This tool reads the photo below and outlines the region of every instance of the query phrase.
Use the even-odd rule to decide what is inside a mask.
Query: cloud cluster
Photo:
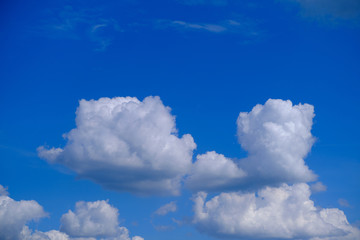
[[[145,240],[139,236],[129,237],[129,232],[127,228],[119,226],[118,217],[118,210],[107,203],[107,201],[81,202],[76,202],[75,212],[70,211],[61,217],[61,224],[60,231],[52,230],[47,232],[35,231],[30,230],[26,224],[33,220],[38,220],[48,215],[36,201],[16,201],[5,195],[0,195],[0,239],[3,240],[94,240],[98,239],[105,240]],[[0,189],[4,188],[0,184]]]
[[[121,191],[128,191],[138,194],[164,194],[175,195],[179,194],[180,182],[183,175],[188,172],[192,164],[192,154],[196,146],[191,135],[185,134],[179,139],[175,125],[175,117],[170,114],[170,108],[164,106],[159,97],[147,97],[142,102],[135,98],[125,97],[112,98],[114,99],[104,98],[88,101],[82,99],[76,113],[76,128],[70,131],[65,137],[69,140],[64,148],[56,148],[46,149],[42,147],[38,148],[39,156],[51,163],[57,163],[62,164],[75,171],[80,177],[90,179],[100,184],[106,188]]]
[[[206,202],[206,194],[203,192],[199,193],[194,199],[195,204],[194,209],[195,214],[194,218],[194,222],[199,229],[206,233],[220,237],[233,237],[241,239],[258,238],[303,239],[327,239],[327,237],[333,237],[336,239],[357,239],[360,237],[359,230],[351,226],[348,222],[343,212],[338,209],[318,209],[310,199],[310,189],[308,185],[304,183],[301,183],[290,186],[285,184],[277,188],[267,187],[257,193],[243,193],[239,192],[227,193],[223,193]]]
[[[276,185],[284,182],[289,183],[306,182],[315,180],[316,176],[308,167],[305,163],[304,158],[309,152],[314,141],[314,139],[311,133],[312,121],[314,114],[313,106],[306,104],[294,105],[289,101],[269,99],[264,105],[257,105],[248,113],[244,112],[240,113],[237,122],[238,130],[237,130],[239,142],[244,150],[248,151],[248,157],[240,160],[232,160],[222,155],[215,152],[209,152],[202,155],[198,155],[195,163],[187,180],[187,186],[194,191],[205,191],[236,190],[243,189],[260,188],[266,185]]]
[[[77,110],[76,122],[77,126],[66,135],[67,143],[64,148],[38,149],[39,155],[51,163],[60,163],[75,171],[81,177],[90,179],[108,188],[140,194],[179,194],[182,178],[185,182],[185,186],[194,192],[199,192],[194,199],[194,225],[201,231],[217,237],[287,239],[291,238],[312,239],[356,239],[360,237],[359,230],[349,224],[343,212],[338,209],[323,209],[315,207],[310,198],[311,192],[325,191],[326,187],[320,181],[310,186],[306,183],[316,180],[316,176],[305,163],[304,158],[308,155],[315,139],[311,133],[314,115],[314,107],[308,104],[293,105],[291,101],[270,99],[263,105],[257,105],[249,112],[241,112],[236,120],[238,140],[244,150],[249,153],[245,159],[231,159],[214,151],[196,155],[196,161],[192,164],[192,153],[196,146],[191,135],[177,136],[174,117],[170,113],[170,109],[164,106],[158,97],[146,97],[142,102],[135,98],[126,98],[104,98],[88,101],[82,100]],[[127,232],[118,227],[117,218],[117,210],[102,201],[91,203],[78,203],[74,212],[70,211],[63,216],[61,230],[73,237],[109,237],[123,233],[127,237]],[[164,215],[177,209],[174,201],[158,209],[154,214]],[[205,192],[216,192],[221,194],[207,201]],[[93,219],[88,216],[96,216],[101,213],[106,212],[104,219],[97,217]],[[103,223],[108,221],[114,224],[99,225],[96,219]]]
[[[190,173],[186,180],[186,185],[194,191],[223,192],[207,201],[205,192],[198,193],[194,198],[194,217],[193,222],[199,230],[213,236],[222,238],[227,237],[243,239],[359,239],[360,231],[349,224],[343,212],[338,209],[322,209],[315,207],[313,201],[310,200],[310,187],[306,182],[315,180],[316,176],[305,163],[304,159],[309,152],[314,142],[314,138],[311,133],[314,114],[313,106],[306,104],[293,105],[290,101],[276,100],[270,99],[263,105],[257,105],[249,112],[240,112],[237,122],[237,133],[239,142],[244,150],[248,151],[248,157],[244,159],[230,159],[213,151],[198,156]],[[311,185],[311,191],[316,192],[325,191],[326,187],[320,182]]]

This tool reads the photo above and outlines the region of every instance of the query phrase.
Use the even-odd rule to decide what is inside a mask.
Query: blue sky
[[[32,209],[38,209],[10,226],[0,216],[1,239],[21,239],[19,233],[27,225],[30,232],[25,238],[56,239],[48,232],[55,229],[63,238],[129,239],[121,236],[120,227],[128,229],[130,238],[140,236],[145,239],[221,239],[229,237],[237,239],[281,239],[286,238],[319,239],[357,239],[360,218],[360,171],[359,139],[360,15],[360,3],[356,0],[336,1],[275,0],[237,1],[233,0],[101,1],[3,1],[0,6],[0,23],[3,36],[0,40],[0,104],[2,113],[0,120],[0,180],[3,203],[34,200]],[[304,199],[291,198],[286,202],[265,199],[282,211],[291,212],[282,219],[273,208],[269,207],[270,216],[281,218],[272,227],[259,209],[254,218],[265,230],[249,228],[241,217],[220,221],[232,212],[237,216],[246,216],[243,200],[254,201],[251,197],[288,195],[297,196],[300,191],[311,195]],[[318,219],[323,209],[335,209],[336,219],[340,221],[341,210],[346,216],[349,225],[326,227],[320,225],[327,219],[309,221],[305,218],[304,228],[286,225],[300,214],[313,214]],[[67,214],[70,209],[80,220],[101,208],[106,213],[94,232],[71,228],[74,224]],[[295,214],[288,209],[290,204],[313,200],[316,210],[301,209]],[[204,197],[199,191],[207,192],[207,202],[217,199],[224,207],[199,208]],[[96,108],[101,105],[118,113],[112,119]],[[249,113],[238,119],[251,122],[249,130],[237,121],[240,112]],[[306,228],[308,222],[318,225],[324,232],[315,232]],[[126,96],[134,97],[131,107],[122,102]],[[252,110],[257,103],[262,105],[261,114],[257,115]],[[273,125],[266,127],[271,121],[286,132],[281,135]],[[12,210],[3,207],[3,215],[15,216]],[[60,155],[48,151],[53,148],[64,149]],[[62,136],[77,128],[72,139]],[[86,157],[78,157],[79,145]],[[151,184],[139,184],[146,178]],[[312,179],[309,169],[318,177]],[[172,181],[170,185],[163,185],[165,180]],[[230,204],[223,199],[235,199]],[[99,99],[110,98],[102,104]],[[125,110],[115,110],[121,105]],[[208,211],[205,219],[202,211]],[[234,232],[226,230],[230,225]],[[278,228],[278,234],[270,231]],[[142,111],[150,113],[143,117]],[[119,167],[112,162],[121,163]]]

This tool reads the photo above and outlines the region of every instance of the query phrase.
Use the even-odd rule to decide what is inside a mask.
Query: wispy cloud
[[[175,27],[179,27],[187,29],[202,30],[213,32],[217,33],[227,31],[227,30],[226,26],[218,24],[208,24],[194,23],[190,23],[183,21],[172,21],[171,24],[172,25]]]
[[[228,19],[223,21],[215,22],[192,22],[181,20],[159,20],[154,23],[156,29],[173,29],[173,30],[185,33],[188,32],[206,32],[214,34],[236,34],[241,36],[247,40],[247,41],[251,40],[251,41],[260,39],[264,34],[264,32],[260,30],[257,23],[248,19]]]
[[[178,2],[188,5],[203,5],[207,4],[216,5],[226,5],[228,4],[228,0],[178,0]]]
[[[60,9],[48,9],[47,11],[45,20],[35,29],[42,34],[50,38],[64,38],[80,40],[92,42],[95,45],[94,50],[101,51],[105,50],[112,43],[115,33],[122,30],[116,20],[103,16],[101,9],[76,9],[73,7],[68,5]]]
[[[340,206],[345,207],[351,207],[351,206],[347,200],[345,199],[341,199],[343,198],[339,199],[338,198],[338,202]]]

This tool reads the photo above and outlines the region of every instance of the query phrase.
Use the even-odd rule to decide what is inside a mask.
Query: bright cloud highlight
[[[263,239],[268,238],[293,239],[310,239],[314,238],[321,239],[329,239],[326,237],[336,237],[333,239],[357,239],[360,237],[359,230],[351,226],[348,222],[343,212],[338,209],[320,209],[315,207],[313,201],[310,200],[310,189],[307,184],[301,183],[290,186],[285,184],[278,188],[267,187],[255,193],[243,193],[239,192],[227,193],[223,193],[215,197],[208,201],[205,200],[207,195],[203,192],[199,193],[194,199],[195,204],[194,209],[195,214],[194,219],[194,223],[199,230],[218,237],[230,237],[242,239],[257,238]]]

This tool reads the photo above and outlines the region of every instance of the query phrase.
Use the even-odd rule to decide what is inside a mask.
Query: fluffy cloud
[[[169,213],[170,212],[176,212],[177,208],[177,206],[175,202],[173,202],[175,201],[171,202],[162,206],[154,212],[154,214],[163,216]]]
[[[312,121],[314,114],[313,106],[306,104],[294,105],[289,101],[269,99],[264,105],[256,105],[249,114],[245,112],[240,113],[237,121],[239,142],[244,150],[248,151],[248,157],[238,161],[234,161],[214,152],[209,152],[203,155],[197,156],[197,160],[194,165],[186,182],[188,187],[195,191],[213,191],[226,190],[259,188],[265,185],[276,185],[282,183],[292,183],[312,181],[317,178],[304,162],[304,158],[309,152],[314,141],[314,139],[311,133]]]
[[[194,223],[199,230],[209,234],[220,237],[250,238],[273,238],[292,239],[296,238],[307,239],[345,239],[357,239],[360,237],[359,230],[351,226],[348,222],[343,212],[338,209],[318,209],[310,199],[310,190],[308,184],[301,183],[290,186],[285,184],[278,188],[267,187],[257,193],[242,193],[238,192],[228,193],[223,193],[206,202],[206,194],[202,192],[197,195],[194,199],[195,204],[194,209],[195,214],[194,219]]]
[[[105,201],[98,201],[94,202],[76,202],[75,213],[69,210],[69,212],[63,215],[61,219],[61,224],[60,230],[66,233],[71,236],[76,237],[99,237],[110,236],[115,235],[118,231],[118,213],[117,209],[111,206]]]
[[[137,98],[125,97],[112,98],[114,99],[104,98],[88,101],[82,99],[76,113],[76,128],[66,134],[67,142],[65,148],[55,148],[47,149],[43,147],[38,148],[39,156],[46,159],[50,163],[57,163],[62,164],[75,171],[80,177],[90,179],[109,189],[133,192],[139,194],[170,194],[175,195],[179,193],[181,177],[192,167],[192,153],[196,146],[191,135],[185,134],[181,138],[177,137],[177,130],[175,124],[175,117],[170,114],[170,108],[164,106],[159,97],[147,97],[141,102]]]
[[[33,220],[37,220],[47,215],[41,206],[37,202],[32,200],[28,201],[23,200],[19,201],[16,201],[9,197],[5,195],[0,195],[0,239],[5,240],[17,240],[22,239],[22,231],[25,226],[25,224]]]
[[[107,201],[85,202],[77,202],[75,212],[70,211],[62,216],[61,221],[62,225],[60,231],[52,230],[47,232],[33,231],[25,224],[33,220],[37,220],[48,215],[36,201],[16,201],[7,196],[8,193],[3,191],[0,195],[0,239],[3,240],[94,240],[98,239],[105,240],[130,240],[128,229],[124,227],[120,227],[118,221],[118,210],[107,203]],[[144,240],[141,236],[134,236],[131,240]],[[0,190],[5,188],[0,184]]]
[[[237,120],[238,132],[238,138],[241,145],[248,153],[249,157],[240,162],[240,166],[247,172],[251,173],[255,177],[259,175],[267,181],[298,182],[314,180],[315,176],[307,167],[303,159],[309,152],[314,142],[314,139],[311,133],[312,124],[312,120],[314,116],[314,110],[313,106],[306,104],[293,105],[291,101],[269,99],[264,105],[257,105],[248,113],[244,112],[240,113]]]
[[[69,210],[69,212],[63,215],[61,219],[61,224],[60,231],[65,233],[72,237],[79,238],[100,238],[106,240],[130,240],[128,230],[124,227],[119,227],[118,216],[118,210],[107,203],[107,201],[97,201],[93,202],[76,202],[75,212]],[[138,239],[143,239],[137,235],[133,240]]]

